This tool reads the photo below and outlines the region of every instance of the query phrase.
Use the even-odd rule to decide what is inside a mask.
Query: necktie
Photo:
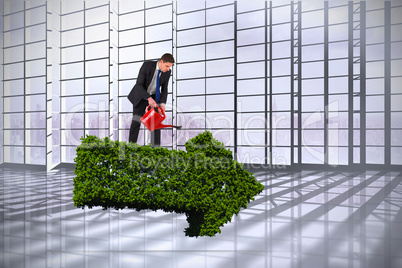
[[[158,103],[160,99],[160,86],[159,77],[161,70],[158,70],[157,78],[156,82],[156,86],[155,99],[156,103]]]

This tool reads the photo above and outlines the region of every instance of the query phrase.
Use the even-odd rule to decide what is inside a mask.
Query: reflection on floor
[[[265,185],[265,190],[237,216],[222,228],[222,233],[213,238],[191,238],[184,236],[183,229],[188,225],[184,215],[159,212],[126,210],[78,209],[73,206],[72,196],[74,172],[68,168],[49,172],[3,168],[0,171],[0,220],[1,248],[0,267],[12,268],[27,267],[98,267],[159,267],[206,267],[211,268],[236,267],[240,268],[287,267],[402,267],[402,172],[333,172],[313,171],[291,172],[255,172],[256,178]]]

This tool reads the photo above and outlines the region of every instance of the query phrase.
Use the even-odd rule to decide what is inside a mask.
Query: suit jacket
[[[148,87],[152,80],[156,67],[157,61],[145,61],[141,67],[135,84],[128,96],[128,98],[133,105],[133,108],[137,106],[141,100],[146,100],[151,96],[147,91]],[[168,87],[168,83],[170,78],[171,70],[161,73],[159,81],[161,89],[160,93],[160,103],[166,103],[167,99]]]

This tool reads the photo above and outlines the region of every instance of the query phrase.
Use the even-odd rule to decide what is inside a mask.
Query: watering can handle
[[[163,116],[164,117],[165,117],[165,113],[164,112],[158,105],[153,107],[151,107],[149,104],[146,109],[146,112],[151,108],[154,108],[156,111],[157,112]]]

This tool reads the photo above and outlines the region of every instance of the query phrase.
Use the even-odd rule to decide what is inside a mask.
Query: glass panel
[[[138,10],[144,9],[145,3],[144,1],[140,1],[124,0],[118,0],[119,10],[121,10],[125,12],[130,12]]]
[[[86,86],[86,92],[87,94],[100,93],[104,93],[109,92],[109,77],[99,77],[95,78],[88,78],[85,80]]]
[[[84,115],[82,112],[78,113],[79,112],[74,112],[72,113],[66,114],[62,114],[61,117],[61,128],[69,128],[67,129],[74,128],[84,128]]]
[[[196,10],[205,8],[205,1],[177,1],[177,6],[178,12],[179,14],[184,12]]]
[[[244,12],[254,10],[261,9],[265,8],[265,1],[238,1],[237,4],[237,11],[240,12]],[[269,3],[268,6],[269,8]]]
[[[62,81],[61,84],[62,94],[63,96],[70,95],[79,95],[84,93],[84,80],[82,79],[77,79],[79,80]]]
[[[255,62],[251,63],[246,63],[238,64],[237,67],[237,75],[238,79],[253,78],[260,78],[265,77],[265,62]]]
[[[291,69],[291,64],[292,64],[290,59],[285,59],[283,60],[272,60],[272,74],[273,76],[290,75]]]
[[[86,110],[87,111],[104,111],[109,109],[109,98],[108,94],[103,94],[99,95],[90,95],[86,96],[85,104]]]
[[[250,146],[264,146],[265,144],[265,132],[260,130],[238,130],[237,133],[238,137],[237,135],[238,146],[245,146],[243,145]]]
[[[84,8],[84,1],[70,1],[68,2],[61,2],[62,6],[62,12],[63,14],[77,11],[85,9]]]
[[[24,163],[24,147],[14,147],[4,146],[4,162],[9,163]]]
[[[324,75],[324,62],[314,62],[310,63],[302,63],[302,77],[305,78],[312,78],[323,77]]]
[[[221,93],[232,93],[234,88],[234,78],[232,75],[231,77],[227,77],[211,78],[206,79],[206,93],[208,94]]]
[[[391,128],[402,128],[402,113],[398,112],[391,112]]]
[[[272,145],[275,146],[290,146],[291,140],[291,130],[276,130],[275,128],[272,132]]]
[[[346,93],[348,92],[349,82],[347,77],[335,77],[333,78],[329,78],[328,82],[329,84],[329,93]],[[322,88],[324,88],[324,84],[322,84]],[[325,91],[321,91],[322,93]]]
[[[109,7],[107,6],[104,6],[100,7],[88,10],[85,11],[85,24],[86,26],[90,25],[104,22],[108,22],[109,18]]]
[[[4,62],[5,64],[20,61],[24,61],[24,47],[22,46],[16,46],[18,47],[6,48],[4,50]]]
[[[290,105],[291,107],[291,95],[289,94],[282,94],[280,95],[272,95],[272,110],[275,111],[282,111],[289,110],[291,109]]]
[[[15,113],[11,114],[4,114],[4,127],[5,129],[10,128],[24,128],[24,114],[22,113]]]
[[[265,79],[254,79],[250,80],[243,80],[237,81],[237,94],[240,95],[248,95],[265,94]]]
[[[384,128],[384,125],[385,117],[384,113],[366,113],[366,128]]]
[[[220,42],[211,44],[207,44],[206,49],[206,55],[207,59],[221,58],[226,57],[233,57],[234,55],[234,43],[233,41],[229,41],[227,42]]]
[[[384,164],[384,147],[366,147],[366,163],[369,164]]]
[[[234,39],[234,24],[232,23],[227,23],[229,24],[225,24],[214,26],[210,26],[206,28],[206,40],[207,42],[211,42],[229,39]]]
[[[348,130],[342,130],[337,129],[333,130],[329,130],[328,133],[328,142],[329,146],[348,146]]]
[[[328,150],[328,160],[329,164],[334,166],[339,165],[348,165],[348,148],[338,147],[329,147]]]
[[[41,6],[43,7],[40,7],[32,9],[26,11],[25,24],[27,26],[35,24],[44,23],[46,22],[45,17],[46,19],[46,11],[45,6]]]
[[[207,61],[206,64],[206,75],[209,76],[228,75],[233,75],[234,73],[234,67],[233,69],[234,64],[234,60],[232,59],[224,59],[226,60],[221,60]]]
[[[302,46],[302,57],[303,61],[323,60],[324,60],[324,45],[322,44],[318,45]]]
[[[290,165],[291,163],[291,152],[289,147],[273,147],[272,150],[272,161],[273,165],[275,165],[279,167],[281,167],[285,165]]]
[[[235,109],[234,108],[234,96],[231,94],[226,94],[224,95],[218,95],[206,96],[206,110],[209,111],[231,110]]]
[[[173,45],[171,40],[166,42],[161,42],[149,44],[147,45],[146,54],[146,59],[158,59],[165,53],[171,53],[173,52],[166,49],[171,49]]]
[[[273,59],[280,58],[286,58],[290,57],[292,48],[291,46],[291,42],[287,41],[283,42],[278,42],[272,43],[272,57]],[[303,60],[309,60],[304,58],[303,58]]]
[[[46,96],[43,94],[40,95],[26,96],[26,111],[41,111],[46,109]]]
[[[103,42],[96,43],[85,45],[85,54],[86,60],[99,58],[108,57],[109,57],[109,42],[107,41]],[[119,50],[119,54],[121,51],[122,50]]]
[[[235,20],[234,19],[234,7],[235,6],[231,5],[229,6],[225,6],[223,7],[210,9],[206,11],[206,20],[207,24],[213,24],[231,21]]]
[[[146,29],[146,42],[152,42],[161,40],[172,39],[173,34],[172,29],[172,23],[168,23],[166,24],[159,25],[148,27]]]
[[[193,78],[200,77],[204,77],[205,75],[205,62],[200,62],[198,63],[194,63],[178,64],[177,67],[177,73],[178,79]]]
[[[275,24],[283,23],[288,22],[290,21],[292,14],[291,7],[289,4],[288,6],[278,7],[272,9],[272,23]]]
[[[323,164],[324,162],[324,148],[322,147],[302,147],[302,163],[309,164]]]
[[[172,7],[173,6],[169,5],[167,6],[160,7],[147,10],[146,11],[146,16],[145,14],[146,20],[146,25],[150,25],[158,23],[167,22],[171,21],[172,19]],[[173,28],[170,28],[170,34],[172,29]]]
[[[216,113],[206,113],[206,127],[207,129],[212,128],[228,128],[233,129],[234,125],[234,113],[232,112],[220,112]]]
[[[302,13],[302,22],[303,28],[308,28],[312,27],[321,26],[324,24],[324,11],[322,10],[317,10],[319,11],[315,11],[306,13]]]
[[[302,94],[308,95],[313,94],[324,94],[324,79],[305,79],[307,80],[302,80]]]
[[[46,163],[46,148],[42,147],[34,147],[30,148],[26,148],[27,156],[31,158],[27,159],[27,163],[31,164],[40,165],[45,165]]]
[[[265,129],[265,126],[268,124],[265,113],[242,113],[238,110],[237,114],[237,118],[238,128],[240,129],[244,128],[245,129],[254,129],[252,128],[261,129]],[[262,131],[264,130],[260,130],[258,131]]]
[[[177,61],[180,62],[194,61],[203,60],[205,59],[205,45],[199,45],[195,46],[192,46],[180,48],[177,49]]]
[[[75,78],[79,78],[84,76],[84,67],[83,62],[79,62],[81,63],[78,63],[62,65],[62,68],[61,79],[68,79]]]
[[[5,16],[4,19],[4,31],[14,30],[15,29],[24,27],[24,12],[19,12],[17,13]]]
[[[277,78],[272,78],[272,93],[281,93],[290,92],[291,81],[291,77],[279,77]]]
[[[292,25],[290,24],[280,24],[282,25],[278,25],[272,26],[272,41],[290,40],[291,38],[291,32],[292,30],[290,26]],[[304,41],[304,38],[303,39]]]
[[[85,41],[88,42],[92,42],[101,40],[105,40],[109,39],[109,28],[108,24],[101,24],[101,25],[86,27],[85,30]]]
[[[366,99],[366,111],[384,111],[384,96],[367,96]],[[394,99],[393,97],[391,100],[391,106],[392,108],[392,103]],[[402,105],[400,104],[399,104],[400,106]],[[401,99],[402,101],[402,98]]]
[[[377,145],[384,145],[384,130],[366,130],[366,143],[368,146]]]
[[[4,45],[5,47],[19,45],[24,43],[24,29],[18,29],[20,30],[16,30],[9,32],[5,32],[4,35],[4,40],[3,38]]]
[[[391,164],[396,165],[402,165],[402,147],[392,147],[391,150]]]
[[[6,81],[3,82],[4,90],[4,96],[23,95],[24,93],[24,80],[22,79],[18,80]]]
[[[181,111],[184,112],[188,112],[205,111],[205,96],[193,96],[191,97],[177,97],[177,106],[180,107]]]
[[[85,26],[84,25],[84,12],[82,11],[79,12],[66,15],[62,15],[62,22],[61,20],[62,30],[64,30],[62,31]]]
[[[84,46],[82,45],[78,46],[77,46],[66,48],[64,48],[60,51],[62,51],[62,58],[61,58],[63,63],[78,61],[83,61],[84,59]]]
[[[5,97],[3,98],[4,104],[4,112],[24,112],[24,97],[22,96],[18,96],[20,97]]]
[[[144,56],[145,50],[144,45],[136,45],[138,46],[134,46],[122,48],[119,49],[119,63],[122,63],[136,61],[141,61],[143,60],[145,55]]]
[[[35,61],[30,61],[25,63],[26,68],[26,72],[25,74],[27,77],[32,76],[37,76],[46,75],[46,60],[33,60]]]
[[[4,71],[4,79],[13,79],[20,78],[24,77],[24,63],[13,63],[15,64],[4,65],[3,69]]]
[[[237,34],[237,45],[240,46],[244,45],[255,44],[264,43],[265,41],[265,29],[263,28],[259,28],[255,29],[246,30],[238,31]]]
[[[77,30],[73,30],[61,33],[61,40],[62,46],[69,46],[73,45],[80,44],[84,43],[84,29],[75,29]]]
[[[4,144],[7,145],[24,145],[24,130],[4,130]]]
[[[335,24],[344,22],[348,22],[348,7],[346,6],[347,7],[343,7],[333,8],[329,9],[329,24]]]
[[[86,112],[85,119],[86,128],[108,128],[109,126],[109,116],[108,112]]]
[[[177,84],[177,92],[178,96],[191,95],[204,94],[205,92],[205,79],[193,79],[191,80],[178,81]]]
[[[28,44],[26,46],[26,55],[25,53],[26,60],[28,60],[46,57],[46,42],[38,42],[40,43]]]
[[[201,29],[196,29],[181,31],[177,32],[177,41],[179,46],[183,46],[186,45],[204,43],[205,41],[205,28],[199,28]]]
[[[272,112],[272,127],[273,129],[280,128],[285,128],[289,129],[290,127],[291,113],[289,112]]]
[[[303,36],[302,40],[302,44],[305,45],[310,44],[323,43],[324,41],[324,29],[320,27],[320,28],[307,29],[302,31],[302,36]],[[288,29],[285,30],[289,31]]]
[[[177,16],[177,26],[178,30],[179,30],[203,26],[205,25],[205,12],[203,9],[202,11],[194,12]]]
[[[266,11],[262,10],[261,11],[257,11],[249,13],[241,14],[237,15],[237,28],[240,29],[255,27],[261,26],[265,25],[265,12]]]
[[[83,96],[79,96],[81,97],[62,97],[61,100],[62,106],[61,112],[73,112],[73,113],[84,109],[84,100]]]
[[[249,61],[261,60],[265,60],[265,45],[255,45],[257,46],[253,46],[241,47],[237,48],[237,62],[239,63]]]
[[[124,31],[120,31],[119,34],[119,45],[120,47],[125,46],[140,44],[144,42],[144,28],[139,28],[141,29],[136,29]]]
[[[237,161],[241,163],[249,163],[260,164],[264,164],[266,159],[265,156],[265,147],[243,147],[239,146],[237,152]],[[238,1],[241,2],[243,1]],[[246,1],[249,2],[251,1]],[[259,1],[262,2],[264,1]]]
[[[27,130],[26,134],[26,145],[39,146],[45,146],[46,144],[46,130]],[[45,153],[44,155],[38,155],[39,158],[44,158]]]

